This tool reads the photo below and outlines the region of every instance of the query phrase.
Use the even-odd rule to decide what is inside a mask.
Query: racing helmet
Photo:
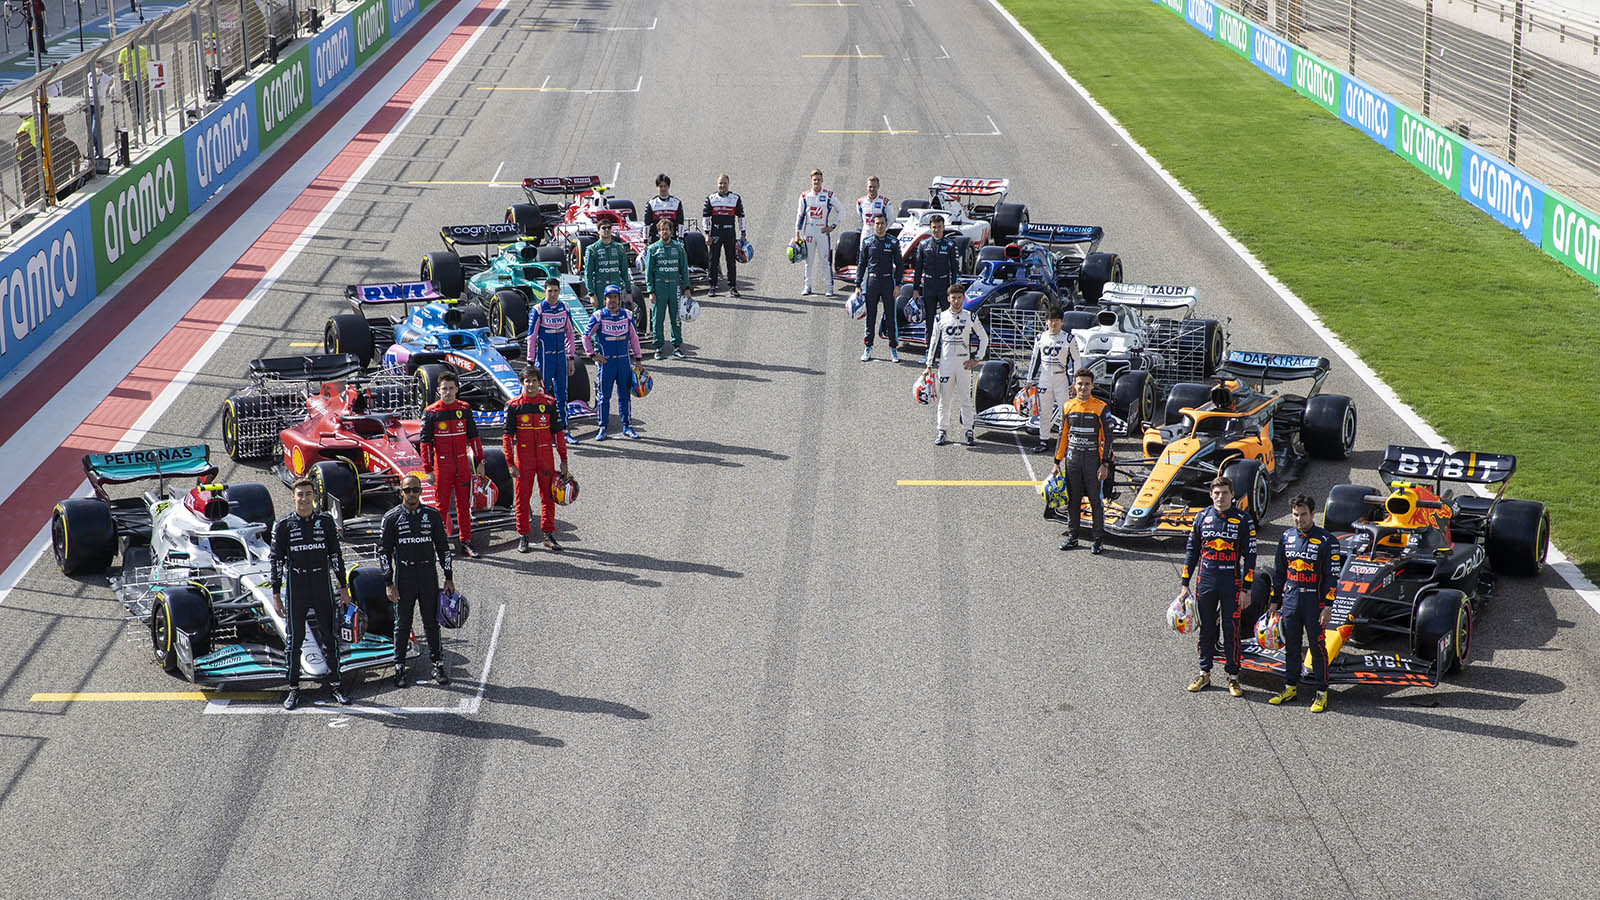
[[[701,306],[692,296],[684,299],[680,309],[680,319],[684,322],[691,322],[698,318],[701,311]]]
[[[1040,487],[1040,491],[1045,500],[1047,509],[1058,509],[1068,504],[1067,482],[1064,475],[1056,474],[1045,480]]]
[[[852,319],[859,320],[865,319],[866,315],[866,303],[860,292],[861,291],[855,291],[845,298],[845,305],[848,312]]]
[[[750,262],[753,257],[754,250],[753,245],[747,240],[742,238],[735,244],[735,255],[737,260],[741,265]]]
[[[348,600],[339,602],[336,613],[338,640],[347,644],[355,644],[363,640],[367,632],[367,622],[365,614],[360,605]]]
[[[630,381],[630,391],[636,398],[643,398],[647,396],[653,387],[653,377],[642,369],[638,368],[633,371]]]
[[[787,245],[786,252],[786,257],[791,264],[805,259],[807,252],[806,242],[802,240],[796,240]]]
[[[1263,613],[1255,622],[1255,637],[1258,645],[1265,651],[1272,652],[1282,649],[1284,644],[1283,638],[1281,616],[1277,613]]]
[[[576,501],[579,494],[579,485],[576,479],[569,475],[557,477],[550,487],[553,498],[558,505],[569,505]]]
[[[1197,626],[1198,620],[1198,613],[1193,593],[1185,592],[1180,594],[1172,601],[1167,610],[1167,622],[1169,627],[1180,634],[1187,634]]]
[[[916,381],[914,385],[914,396],[917,403],[925,405],[933,403],[937,398],[934,374],[930,371],[925,371]]]
[[[441,588],[438,592],[437,619],[439,625],[446,628],[454,629],[462,627],[468,619],[470,614],[470,605],[465,595],[455,592],[448,592]]]
[[[1036,385],[1030,384],[1020,389],[1016,394],[1013,400],[1013,406],[1019,414],[1029,418],[1039,415],[1040,411],[1038,396],[1038,389]]]

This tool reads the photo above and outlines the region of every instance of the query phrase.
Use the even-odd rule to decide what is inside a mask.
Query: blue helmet
[[[470,605],[466,597],[459,593],[446,591],[441,588],[438,592],[437,620],[441,626],[452,629],[459,628],[464,625],[470,615]]]
[[[1042,484],[1040,490],[1045,499],[1047,508],[1057,509],[1066,505],[1068,501],[1067,484],[1065,476],[1058,474],[1050,477]]]
[[[635,397],[642,398],[646,397],[653,387],[653,377],[640,368],[634,370],[631,378],[630,391]]]
[[[752,244],[747,240],[742,238],[735,244],[735,253],[737,261],[741,264],[748,263],[753,257],[754,249]]]

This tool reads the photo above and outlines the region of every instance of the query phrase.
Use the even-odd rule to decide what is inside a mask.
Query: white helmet
[[[1192,592],[1185,591],[1177,596],[1167,608],[1167,620],[1168,626],[1178,633],[1185,634],[1193,630],[1198,624],[1198,611]]]

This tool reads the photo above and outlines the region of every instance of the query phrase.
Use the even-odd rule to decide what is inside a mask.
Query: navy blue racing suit
[[[913,288],[919,295],[924,317],[925,339],[931,345],[932,330],[939,313],[945,307],[948,288],[960,277],[961,260],[958,243],[949,231],[941,238],[936,239],[930,234],[920,240],[913,254]]]
[[[880,237],[875,234],[863,240],[858,271],[860,290],[865,301],[867,312],[864,330],[864,343],[867,348],[873,347],[875,332],[878,328],[879,310],[881,305],[882,330],[887,333],[890,348],[898,348],[898,313],[895,307],[895,294],[902,278],[903,267],[896,238],[886,234]]]
[[[1256,561],[1256,523],[1252,514],[1233,506],[1221,512],[1211,505],[1197,515],[1188,542],[1182,582],[1194,590],[1201,623],[1198,641],[1199,668],[1204,672],[1211,671],[1219,639],[1224,641],[1225,670],[1232,677],[1240,672],[1239,595],[1250,588]],[[1191,579],[1199,583],[1191,586]]]
[[[1291,528],[1282,534],[1276,548],[1273,602],[1279,604],[1285,656],[1285,685],[1298,685],[1302,668],[1301,639],[1304,634],[1312,657],[1312,679],[1321,691],[1327,689],[1328,656],[1320,619],[1322,610],[1330,606],[1333,600],[1336,575],[1335,566],[1339,545],[1336,537],[1325,529],[1314,526],[1306,532]]]

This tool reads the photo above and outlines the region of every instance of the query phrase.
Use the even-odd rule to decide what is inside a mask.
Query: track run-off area
[[[924,195],[934,175],[1005,177],[1037,221],[1101,224],[1132,280],[1197,285],[1203,314],[1226,319],[1233,348],[1330,356],[1329,390],[1354,397],[1361,417],[1357,451],[1346,463],[1315,463],[1294,490],[1320,498],[1341,481],[1372,483],[1385,445],[1429,440],[1242,256],[990,4],[939,0],[832,3],[444,1],[326,111],[315,116],[53,348],[5,384],[0,659],[0,822],[14,837],[0,853],[2,897],[1168,897],[1541,897],[1592,893],[1600,729],[1600,616],[1555,573],[1503,581],[1476,628],[1469,665],[1435,689],[1339,688],[1326,715],[1265,704],[1278,680],[1245,676],[1246,697],[1184,692],[1196,651],[1162,619],[1178,584],[1179,546],[1112,541],[1103,557],[1061,552],[1032,485],[1050,464],[1005,433],[982,434],[976,448],[932,446],[933,413],[910,398],[918,361],[860,363],[860,328],[834,299],[798,296],[800,272],[781,257],[811,167],[848,202],[873,173],[893,200]],[[209,693],[162,673],[101,578],[60,576],[41,533],[54,501],[81,491],[85,451],[209,442],[228,482],[264,481],[284,511],[290,497],[263,466],[233,466],[221,451],[220,408],[254,357],[312,352],[347,283],[411,280],[442,225],[500,221],[524,176],[600,174],[641,206],[661,171],[694,212],[724,170],[744,198],[757,260],[741,269],[742,298],[712,297],[685,331],[689,359],[652,364],[656,390],[634,406],[639,441],[586,442],[571,452],[583,496],[559,515],[564,553],[516,554],[503,531],[488,556],[456,567],[476,612],[444,645],[455,682],[398,688],[374,674],[353,689],[355,706],[281,710],[277,691]],[[1264,547],[1287,525],[1286,501],[1269,506]]]

